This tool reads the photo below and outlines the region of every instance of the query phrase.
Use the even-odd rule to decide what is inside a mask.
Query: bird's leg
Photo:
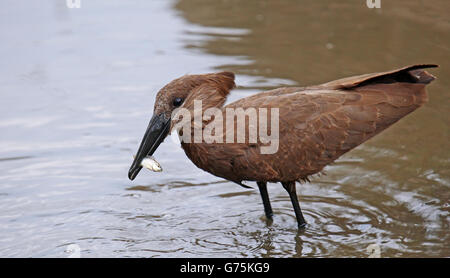
[[[295,182],[282,182],[283,187],[285,188],[288,193],[289,193],[292,204],[294,208],[295,213],[297,220],[299,228],[303,228],[306,226],[306,222],[303,216],[299,203],[296,192],[296,189]]]
[[[265,214],[267,218],[268,219],[272,219],[273,214],[272,210],[268,193],[267,188],[267,183],[265,182],[257,182],[258,187],[261,195],[264,207]]]

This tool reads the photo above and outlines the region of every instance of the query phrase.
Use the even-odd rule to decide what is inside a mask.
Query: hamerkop
[[[275,153],[265,154],[260,150],[264,145],[261,140],[251,143],[246,135],[245,142],[207,141],[202,138],[198,141],[182,141],[181,146],[191,161],[198,167],[214,175],[242,185],[242,181],[256,181],[259,188],[267,218],[272,219],[272,211],[267,190],[267,182],[280,182],[289,194],[295,213],[299,227],[304,227],[306,222],[302,214],[296,193],[296,182],[307,181],[309,176],[319,172],[342,155],[384,130],[400,119],[423,105],[428,99],[425,86],[436,78],[422,69],[438,66],[429,64],[410,66],[386,72],[361,75],[342,79],[315,86],[305,87],[284,87],[256,94],[236,101],[224,106],[228,93],[235,87],[234,74],[230,72],[223,72],[199,75],[187,75],[172,81],[157,93],[154,112],[129,172],[129,177],[132,181],[142,168],[140,162],[148,155],[152,155],[173,127],[172,112],[177,108],[182,107],[193,113],[194,100],[202,100],[202,111],[215,106],[225,116],[227,108],[279,108],[279,124],[278,149]],[[202,119],[200,123],[202,130],[212,119]],[[244,118],[243,124],[248,127],[250,119]],[[195,123],[190,130],[193,136]],[[179,135],[182,136],[182,129],[178,129]],[[234,121],[231,130],[235,131]],[[223,136],[229,131],[224,129]]]

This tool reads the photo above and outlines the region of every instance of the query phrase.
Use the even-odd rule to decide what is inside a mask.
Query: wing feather
[[[306,180],[308,176],[319,172],[343,154],[363,143],[422,105],[427,101],[425,86],[435,78],[421,69],[435,65],[415,65],[387,72],[370,74],[341,79],[317,86],[302,88],[281,88],[244,98],[225,106],[223,112],[227,108],[279,108],[279,150],[273,154],[261,154],[260,147],[264,145],[260,142],[253,144],[246,143],[238,144],[194,144],[184,147],[187,154],[197,166],[221,177],[238,182],[243,180],[264,181],[285,181]],[[195,150],[198,157],[191,155],[191,148],[199,148],[201,146],[201,151]]]

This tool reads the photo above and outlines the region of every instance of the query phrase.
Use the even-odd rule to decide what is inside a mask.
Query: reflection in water
[[[78,9],[67,10],[59,1],[40,3],[10,3],[7,11],[0,11],[0,37],[9,43],[0,45],[0,88],[2,95],[0,106],[0,161],[0,256],[67,257],[66,249],[72,245],[79,246],[82,257],[116,256],[135,257],[315,257],[332,256],[369,257],[368,246],[379,246],[381,257],[428,257],[449,256],[450,179],[448,97],[450,25],[447,18],[448,0],[399,3],[384,2],[381,11],[369,10],[359,1],[233,1],[182,0],[177,2],[155,1],[92,1]],[[419,62],[439,63],[442,67],[432,72],[439,78],[429,88],[431,102],[382,134],[348,154],[326,169],[326,175],[313,178],[312,183],[298,186],[298,195],[309,227],[303,231],[298,231],[288,195],[279,184],[270,184],[268,188],[275,216],[273,221],[266,221],[258,190],[247,190],[197,169],[185,156],[179,145],[168,138],[154,155],[165,169],[163,173],[143,172],[134,183],[127,180],[127,172],[133,154],[151,115],[155,92],[169,81],[183,74],[225,69],[237,72],[238,88],[232,92],[231,100],[281,85],[300,86],[319,83],[354,74],[385,70]]]

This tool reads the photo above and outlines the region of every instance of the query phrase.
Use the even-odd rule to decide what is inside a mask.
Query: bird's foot
[[[269,215],[265,215],[261,217],[261,221],[262,219],[266,224],[267,226],[271,226],[273,224],[273,220],[272,215],[268,216]]]

